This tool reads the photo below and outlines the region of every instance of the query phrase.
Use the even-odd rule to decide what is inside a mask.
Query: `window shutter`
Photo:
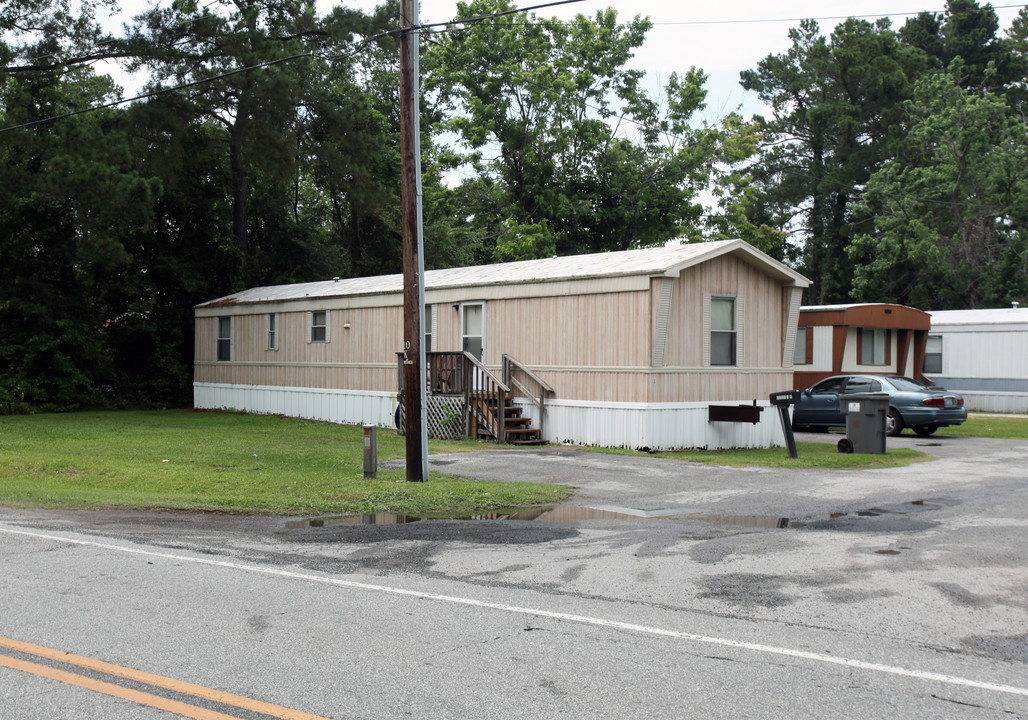
[[[705,293],[703,297],[702,318],[702,367],[711,367],[711,295]]]
[[[428,350],[435,351],[440,347],[439,338],[438,311],[438,304],[431,305],[432,347],[426,349]]]
[[[675,280],[674,278],[661,278],[660,292],[657,313],[655,335],[653,340],[652,357],[651,363],[653,367],[664,367],[666,363],[666,350],[669,318],[671,302]]]
[[[799,341],[798,331],[803,329],[798,327],[799,316],[802,288],[791,288],[783,291],[783,301],[787,303],[788,311],[783,344],[782,368],[794,368],[797,345]],[[808,353],[811,349],[808,341],[805,346]],[[804,340],[809,341],[809,336],[805,336]]]
[[[735,298],[736,342],[736,367],[745,367],[745,340],[746,336],[745,329],[745,298],[740,296]]]

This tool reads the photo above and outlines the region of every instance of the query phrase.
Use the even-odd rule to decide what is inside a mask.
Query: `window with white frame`
[[[231,330],[232,324],[231,317],[218,317],[217,322],[217,360],[220,362],[226,362],[231,360]]]
[[[310,342],[315,343],[319,343],[328,342],[328,311],[315,311],[310,313]]]
[[[943,372],[943,338],[939,335],[930,335],[927,339],[925,352],[924,367],[924,373],[939,374]]]
[[[277,314],[273,313],[267,314],[267,350],[278,350],[278,321]]]
[[[881,328],[860,328],[858,364],[865,365],[885,365],[889,363],[888,352],[888,332]]]
[[[737,331],[736,324],[736,302],[734,297],[710,297],[710,362],[712,366],[736,366]]]

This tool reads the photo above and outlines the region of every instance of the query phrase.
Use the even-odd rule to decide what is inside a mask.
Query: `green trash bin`
[[[853,453],[886,454],[886,420],[889,410],[889,395],[885,393],[852,393],[839,396],[840,410],[846,417],[846,438],[839,441],[838,448],[840,452]]]

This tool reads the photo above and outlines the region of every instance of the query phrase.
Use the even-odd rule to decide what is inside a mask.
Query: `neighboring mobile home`
[[[925,374],[938,384],[963,395],[967,409],[983,411],[1028,413],[1028,309],[1015,306],[1011,308],[941,311],[931,312],[931,326],[925,360]]]
[[[651,449],[781,445],[782,433],[776,412],[762,412],[757,423],[710,421],[710,404],[767,404],[768,394],[791,388],[797,319],[806,278],[742,241],[733,240],[430,271],[425,274],[426,342],[428,351],[469,351],[496,374],[510,357],[542,381],[547,390],[542,409],[522,398],[518,401],[543,425],[544,439],[554,442]],[[397,353],[403,347],[402,276],[394,275],[251,289],[196,306],[195,405],[199,408],[229,408],[351,423],[393,425],[398,389]]]
[[[794,361],[793,388],[804,389],[832,375],[855,373],[896,374],[921,379],[930,320],[928,313],[907,306],[879,303],[841,305],[803,306],[800,311]]]

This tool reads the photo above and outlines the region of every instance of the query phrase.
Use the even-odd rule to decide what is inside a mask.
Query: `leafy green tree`
[[[496,259],[501,262],[506,262],[533,259],[553,256],[556,251],[555,239],[549,229],[547,221],[544,220],[537,225],[515,225],[510,227],[497,239],[495,254]]]
[[[786,243],[790,233],[781,227],[784,223],[767,201],[763,186],[765,178],[759,147],[763,137],[756,122],[746,122],[735,113],[723,119],[724,132],[721,139],[721,163],[712,169],[710,193],[717,207],[704,217],[706,237],[711,240],[740,238],[779,260],[786,261],[795,260],[789,255],[790,246]]]
[[[32,74],[54,73],[104,60],[123,56],[113,45],[113,38],[103,31],[97,19],[97,13],[117,8],[115,0],[80,0],[74,3],[69,0],[6,0],[0,7],[0,66],[5,77]]]
[[[400,199],[400,175],[397,44],[390,41],[383,46],[366,47],[351,61],[351,71],[339,72],[339,68],[327,69],[305,100],[305,111],[299,127],[299,197],[308,221],[327,232],[341,275],[371,275],[401,271],[402,249],[399,217]],[[433,183],[426,172],[426,187]],[[427,137],[422,141],[428,149]]]
[[[898,33],[904,44],[919,48],[925,52],[931,68],[937,71],[945,71],[959,57],[963,68],[960,80],[964,87],[977,92],[1002,90],[1013,82],[1023,81],[1024,69],[1016,60],[1010,40],[998,37],[999,19],[991,4],[981,6],[974,0],[948,0],[945,13],[924,12],[908,20]]]
[[[1007,32],[1012,60],[1011,76],[1022,80],[1028,76],[1028,6],[1020,10]],[[1010,105],[1022,113],[1028,101],[1028,88],[1024,82],[1012,82],[1005,88],[1005,94]]]
[[[184,85],[191,86],[167,100],[166,108],[221,125],[230,171],[232,206],[232,235],[241,256],[249,262],[249,280],[261,279],[262,267],[253,257],[268,242],[292,235],[298,247],[310,239],[309,229],[286,228],[283,223],[295,222],[297,213],[289,213],[290,190],[296,190],[300,129],[319,84],[329,72],[345,75],[354,70],[349,58],[355,32],[369,29],[368,19],[358,12],[338,8],[326,17],[318,17],[313,0],[221,0],[201,6],[194,0],[183,0],[166,7],[154,7],[142,14],[125,44],[134,55],[133,69],[146,68],[152,73],[151,90]],[[249,210],[255,191],[264,193],[262,206],[269,214],[255,222]],[[337,57],[332,65],[324,58]]]
[[[924,65],[923,53],[901,44],[885,19],[875,23],[851,19],[840,24],[828,39],[821,35],[818,24],[810,19],[789,32],[793,44],[785,54],[767,56],[755,69],[741,73],[742,87],[756,91],[769,108],[769,118],[757,118],[763,137],[760,162],[750,173],[756,187],[748,197],[748,206],[754,209],[765,231],[792,231],[801,248],[798,267],[812,280],[808,301],[822,303],[847,300],[851,288],[852,268],[845,252],[852,238],[851,207],[858,188],[891,152],[891,142],[903,100],[911,95],[911,79]]]
[[[952,74],[926,76],[918,85],[914,99],[905,104],[909,119],[903,155],[888,161],[868,180],[859,213],[873,229],[858,236],[848,254],[856,266],[855,298],[859,300],[893,301],[930,309],[970,308],[1003,305],[1028,297],[1028,236],[1025,231],[1028,214],[1028,127],[999,96],[988,92],[976,94],[966,90],[960,60],[953,63]]]
[[[426,87],[450,113],[439,129],[456,133],[465,149],[454,154],[453,165],[473,168],[477,176],[456,191],[465,200],[465,218],[478,240],[475,252],[489,259],[530,251],[550,253],[550,241],[511,244],[511,228],[534,228],[532,238],[551,233],[558,255],[658,244],[697,228],[702,211],[697,192],[706,185],[709,164],[717,159],[718,132],[690,127],[691,116],[703,106],[705,75],[696,69],[670,79],[660,104],[640,89],[641,72],[624,67],[651,25],[639,17],[620,25],[612,9],[590,18],[580,15],[570,22],[546,21],[529,14],[509,14],[445,33],[425,52]],[[457,5],[459,17],[476,17],[512,10],[509,0],[477,0]],[[499,240],[499,255],[489,257]]]
[[[16,396],[37,407],[60,410],[103,399],[116,387],[116,372],[106,348],[104,334],[110,320],[125,310],[111,298],[127,281],[124,274],[131,261],[130,245],[151,226],[153,200],[161,191],[160,181],[136,169],[121,114],[108,110],[70,117],[58,122],[9,129],[0,134],[0,238],[0,383]],[[87,67],[77,67],[65,72],[16,73],[0,86],[1,119],[48,117],[93,106],[110,98],[114,91],[109,78],[94,76]]]

